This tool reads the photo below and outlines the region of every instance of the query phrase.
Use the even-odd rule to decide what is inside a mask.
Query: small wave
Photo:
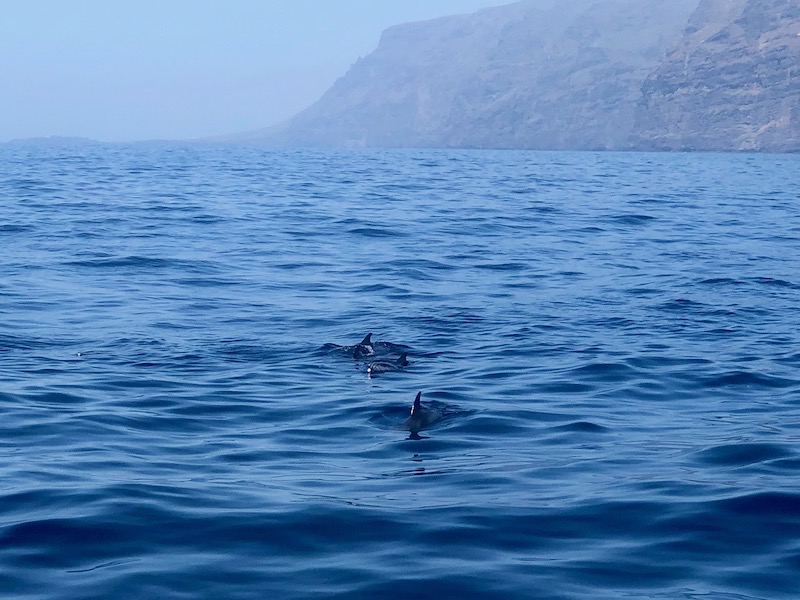
[[[559,431],[563,431],[581,433],[605,433],[609,431],[609,429],[600,425],[586,421],[577,421],[575,422],[555,427],[552,430]]]
[[[505,262],[503,263],[488,263],[475,265],[475,268],[486,270],[504,272],[518,272],[526,270],[530,267],[527,263],[515,262]]]
[[[154,270],[163,270],[174,269],[184,273],[198,273],[205,274],[219,271],[214,264],[207,261],[198,261],[179,259],[131,255],[123,257],[105,257],[70,261],[64,262],[65,266],[98,269],[109,269]]]
[[[727,466],[744,466],[779,459],[788,458],[794,454],[779,445],[760,443],[737,443],[735,444],[726,444],[709,448],[698,453],[696,458],[701,462],[712,465]]]
[[[725,286],[739,286],[748,284],[752,284],[769,287],[785,288],[792,290],[796,290],[800,289],[800,284],[782,279],[767,277],[743,278],[716,277],[712,278],[703,279],[698,282],[700,285]]]
[[[453,265],[438,261],[416,258],[412,259],[404,258],[388,261],[386,264],[396,267],[412,268],[419,269],[427,269],[445,271],[449,271],[457,268]]]
[[[776,358],[776,362],[800,366],[800,352],[792,353],[785,356],[780,357]]]
[[[800,289],[800,285],[792,282],[780,279],[771,278],[767,277],[760,277],[753,279],[754,283],[765,286],[784,288],[795,290]]]
[[[36,394],[26,394],[25,397],[31,404],[52,407],[61,407],[75,405],[85,405],[88,399],[84,396],[63,392],[48,391]]]
[[[594,381],[613,382],[627,381],[638,377],[639,373],[635,368],[623,363],[613,363],[593,362],[588,364],[580,366],[569,371],[570,377],[589,379]]]
[[[590,393],[596,389],[595,385],[583,383],[579,383],[572,381],[557,381],[553,382],[547,382],[536,386],[536,390],[542,394],[577,394]]]
[[[25,233],[32,231],[34,227],[28,225],[4,224],[0,226],[0,235],[4,234]]]
[[[305,260],[301,262],[287,262],[275,264],[271,267],[281,270],[290,271],[294,271],[312,268],[325,268],[331,266],[327,263],[320,262],[309,260]]]
[[[694,312],[707,309],[706,305],[700,302],[684,298],[677,298],[664,303],[658,307],[662,310],[672,312]]]
[[[796,523],[795,527],[800,524],[800,493],[776,492],[761,492],[752,494],[742,495],[719,501],[715,503],[719,510],[741,516],[761,516],[773,519],[779,517],[787,517],[793,519]]]
[[[656,217],[642,214],[625,214],[616,216],[610,217],[609,221],[627,225],[641,225],[646,224],[656,219]]]
[[[724,277],[720,277],[716,278],[709,278],[698,281],[699,285],[740,285],[746,282],[742,280]]]
[[[361,294],[374,293],[372,294],[387,293],[394,293],[407,291],[399,287],[380,283],[375,283],[373,284],[369,284],[362,286],[357,289],[357,292]]]
[[[119,524],[101,523],[87,519],[75,519],[53,518],[19,523],[8,527],[0,538],[5,546],[49,546],[57,541],[64,546],[79,545],[85,554],[88,546],[93,546],[98,552],[102,552],[102,548],[107,544],[108,540],[123,539],[125,526]]]
[[[202,214],[191,217],[191,220],[196,223],[203,224],[215,224],[224,222],[224,219],[218,215],[210,214]]]
[[[393,238],[402,236],[401,232],[390,230],[385,228],[371,227],[361,227],[348,230],[348,233],[354,235],[370,238]]]
[[[104,569],[111,568],[127,564],[138,562],[139,559],[119,559],[115,560],[109,561],[79,569],[66,569],[65,572],[70,573],[86,573]]]
[[[216,288],[233,287],[241,285],[241,281],[235,279],[218,277],[179,277],[172,280],[177,284],[200,288]]]
[[[174,262],[168,259],[137,256],[128,256],[126,257],[102,258],[82,260],[69,261],[65,264],[69,266],[97,268],[128,268],[126,267],[158,269],[171,267]]]
[[[530,430],[525,422],[513,417],[501,415],[490,415],[478,415],[471,418],[465,428],[465,431],[483,434],[483,435],[500,436],[519,434],[525,434]]]
[[[19,336],[9,335],[0,335],[0,352],[3,352],[11,350],[30,350],[48,346],[45,342],[36,339]]]
[[[739,370],[721,375],[708,378],[703,382],[704,387],[711,388],[735,386],[761,387],[770,388],[788,388],[800,385],[800,381],[767,375],[749,371]]]

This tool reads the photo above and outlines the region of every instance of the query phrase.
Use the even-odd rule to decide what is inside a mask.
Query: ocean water
[[[54,148],[0,147],[0,598],[231,598],[736,599],[796,599],[800,594],[800,157],[788,155],[626,154],[431,151],[275,152],[245,148],[98,145]],[[347,349],[371,331],[374,339],[408,347],[409,367],[374,377]],[[415,436],[403,428],[415,394],[444,417]],[[375,344],[376,355],[393,361],[400,346]]]

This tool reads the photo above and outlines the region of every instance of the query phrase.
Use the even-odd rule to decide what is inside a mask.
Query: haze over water
[[[0,70],[4,78],[5,93],[0,96],[0,142],[21,138],[56,136],[86,137],[103,141],[124,142],[158,139],[188,139],[256,130],[283,122],[315,102],[352,64],[375,49],[383,29],[396,24],[473,11],[499,3],[503,0],[406,0],[402,2],[293,0],[289,2],[254,0],[234,0],[223,4],[216,0],[140,0],[134,4],[99,0],[38,0],[34,2],[7,2],[0,25]]]
[[[800,406],[798,162],[795,156],[550,153],[449,151],[275,152],[241,148],[103,145],[56,148],[0,147],[0,415],[0,591],[5,598],[303,598],[794,599],[800,592]],[[365,362],[327,351],[325,344],[354,344],[367,334],[410,347],[407,371],[369,378]],[[414,440],[401,427],[416,393],[448,408],[448,417]]]

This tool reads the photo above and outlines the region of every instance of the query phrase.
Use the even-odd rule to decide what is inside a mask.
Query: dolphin
[[[359,359],[366,356],[371,356],[375,354],[374,344],[371,338],[373,333],[368,333],[358,344],[352,345],[340,345],[333,343],[324,344],[321,349],[327,354],[333,354],[333,353],[346,355],[356,359]]]
[[[365,356],[370,356],[374,354],[374,348],[373,344],[371,340],[372,333],[368,333],[360,343],[352,347],[353,358],[357,359],[361,358]]]
[[[418,392],[412,406],[409,418],[404,422],[403,427],[407,429],[411,432],[412,436],[416,436],[421,430],[428,428],[436,422],[442,419],[444,415],[439,411],[430,407],[425,407],[421,405],[421,392]]]
[[[367,373],[372,376],[381,373],[396,371],[401,371],[410,364],[407,358],[407,353],[403,352],[396,361],[375,361],[369,364],[367,369]]]

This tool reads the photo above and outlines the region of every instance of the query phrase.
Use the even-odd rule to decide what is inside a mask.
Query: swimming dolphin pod
[[[367,366],[367,372],[370,377],[383,373],[404,371],[409,364],[407,346],[384,341],[373,342],[372,333],[368,333],[359,343],[351,346],[341,346],[334,344],[326,344],[324,348],[328,353],[335,353],[347,356],[359,361],[368,357],[372,359]],[[409,417],[399,425],[401,429],[407,429],[411,434],[410,439],[420,439],[419,432],[428,429],[448,415],[458,414],[443,404],[434,401],[423,405],[421,401],[422,392],[418,392],[414,400]]]

